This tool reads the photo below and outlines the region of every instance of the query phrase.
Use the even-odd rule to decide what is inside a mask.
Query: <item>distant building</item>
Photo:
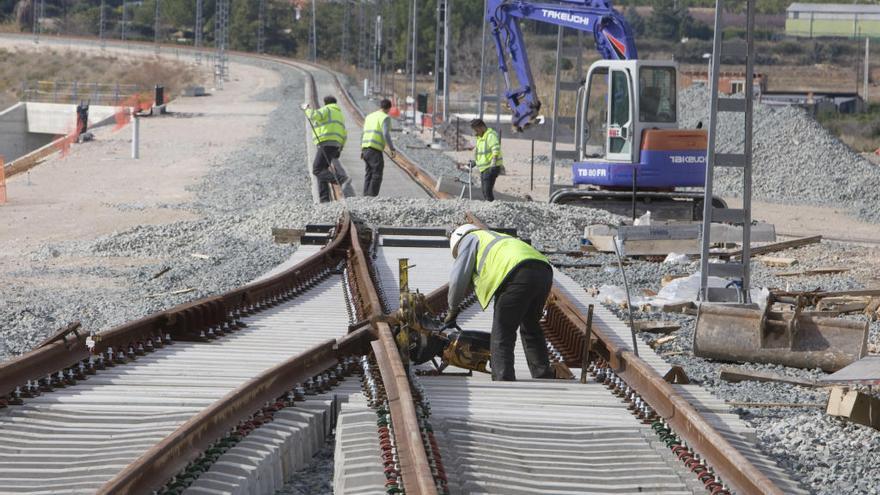
[[[838,4],[826,4],[792,3],[787,9],[785,30],[787,35],[801,37],[839,37],[858,38],[871,37],[880,38],[880,5]]]
[[[745,75],[744,71],[732,71],[722,70],[719,74],[719,92],[726,95],[731,95],[744,92],[745,88]],[[679,83],[681,87],[688,87],[696,83],[702,84],[708,86],[709,75],[706,70],[680,70],[679,75],[680,79]],[[761,73],[755,73],[753,77],[755,93],[764,93],[767,89],[767,76]]]

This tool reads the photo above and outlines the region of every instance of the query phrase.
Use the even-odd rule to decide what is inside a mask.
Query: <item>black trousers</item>
[[[511,381],[516,379],[514,368],[514,351],[516,343],[516,333],[519,328],[529,369],[533,378],[555,378],[555,372],[550,366],[546,342],[539,322],[542,315],[544,306],[551,289],[553,276],[552,269],[548,264],[538,261],[526,261],[513,270],[495,294],[494,313],[490,349],[490,361],[493,380]]]
[[[383,152],[377,150],[373,148],[363,148],[361,156],[365,163],[364,196],[373,197],[378,196],[383,179],[384,161]]]
[[[312,172],[316,177],[318,181],[319,197],[320,202],[330,202],[330,183],[338,183],[345,180],[345,177],[336,177],[329,169],[333,159],[338,159],[340,155],[340,149],[338,146],[318,145],[313,163]]]
[[[481,187],[483,196],[486,201],[494,201],[494,188],[496,180],[500,173],[500,167],[494,166],[480,173],[481,181]]]

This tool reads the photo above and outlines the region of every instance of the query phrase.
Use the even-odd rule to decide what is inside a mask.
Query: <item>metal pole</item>
[[[265,52],[265,34],[266,12],[266,0],[259,0],[258,13],[258,22],[257,45],[257,52],[261,54]]]
[[[699,299],[703,301],[708,301],[708,266],[709,260],[707,255],[710,242],[710,233],[713,206],[710,193],[713,189],[715,154],[717,108],[718,74],[720,69],[721,49],[723,36],[720,34],[723,27],[722,9],[716,3],[715,20],[715,34],[713,38],[713,49],[711,61],[711,70],[709,75],[710,99],[710,119],[707,137],[707,153],[704,195],[701,243],[701,262],[700,269],[701,279]],[[748,247],[743,245],[744,250]]]
[[[629,286],[623,264],[621,254],[619,249],[617,236],[614,236],[613,241],[615,251],[618,263],[619,269],[623,278],[627,301],[628,317],[631,333],[633,348],[633,352],[637,358],[639,355],[636,334],[636,332],[632,315],[632,305]]]
[[[127,0],[123,0],[122,5],[121,28],[121,39],[123,42],[126,41],[127,27],[126,22],[127,24]],[[201,4],[201,0],[199,0],[199,7]]]
[[[103,50],[106,46],[105,33],[105,4],[104,0],[102,0],[99,7],[100,11],[99,26],[99,35],[100,45]]]
[[[534,176],[535,154],[535,141],[533,138],[531,141],[531,159],[530,164],[531,162],[530,173],[530,191],[534,191]]]
[[[444,21],[443,17],[445,13],[444,4],[444,0],[438,0],[435,19],[436,23],[435,38],[435,51],[433,99],[433,107],[431,113],[432,128],[431,131],[431,142],[433,146],[436,142],[435,134],[437,121],[437,113],[439,104],[441,68],[441,53],[442,33]]]
[[[317,58],[316,27],[316,1],[312,0],[312,11],[310,33],[310,60],[314,62]]]
[[[195,51],[195,58],[198,63],[202,63],[202,55],[201,48],[203,44],[203,33],[204,27],[203,23],[204,19],[203,10],[203,0],[197,0],[196,5],[196,15],[195,24],[196,22],[194,43]]]
[[[413,0],[412,7],[412,42],[411,47],[412,51],[411,56],[411,65],[412,69],[411,78],[411,91],[413,106],[412,112],[413,118],[413,125],[416,126],[417,91],[417,85],[416,81],[418,53],[418,24],[417,20],[418,10],[418,0]]]
[[[869,60],[870,42],[870,37],[866,36],[865,41],[864,75],[863,86],[864,103],[865,111],[868,111],[869,97],[869,86],[870,64]]]
[[[140,128],[139,117],[135,113],[133,109],[131,114],[132,122],[132,140],[131,155],[132,159],[139,159],[139,126]]]
[[[341,17],[342,17],[341,47],[340,52],[340,58],[343,63],[347,64],[349,59],[348,54],[348,40],[349,32],[348,34],[349,27],[348,25],[349,17],[347,8],[348,6],[346,2],[345,6],[346,10]]]
[[[33,39],[34,43],[39,43],[38,26],[40,22],[39,15],[39,9],[36,0],[34,0],[31,5],[32,16],[33,24]]]
[[[559,87],[561,54],[563,41],[563,29],[560,25],[558,29],[557,40],[556,62],[555,73],[555,84],[553,110],[553,119],[551,123],[551,140],[550,165],[549,196],[552,196],[554,188],[555,178],[556,146],[558,113],[560,89]]]
[[[450,73],[450,35],[451,25],[450,21],[451,5],[452,0],[445,0],[444,30],[443,65],[443,107],[442,118],[444,123],[448,121],[449,115],[448,111],[450,96],[450,85],[449,81]]]
[[[160,26],[161,4],[161,0],[156,0],[155,8],[154,21],[154,35],[155,51],[158,53],[160,50]]]
[[[481,46],[480,64],[479,103],[479,107],[478,114],[480,119],[483,119],[484,115],[484,81],[486,42],[486,27],[487,23],[485,17],[488,7],[488,0],[484,0],[483,14],[484,18],[482,23]]]

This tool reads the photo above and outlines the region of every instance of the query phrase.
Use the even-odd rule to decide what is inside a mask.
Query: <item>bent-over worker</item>
[[[457,228],[451,235],[450,244],[454,261],[449,283],[448,296],[449,311],[446,320],[447,327],[455,325],[461,304],[472,286],[484,311],[494,296],[494,312],[490,348],[490,362],[493,381],[515,381],[514,356],[517,329],[519,327],[529,369],[533,378],[555,378],[555,371],[550,365],[545,339],[539,323],[553,280],[552,268],[546,257],[526,243],[514,237],[483,229],[471,224],[466,224]]]
[[[501,152],[500,138],[495,130],[487,127],[484,121],[478,118],[471,121],[470,124],[476,135],[475,156],[474,164],[480,173],[482,194],[486,201],[494,201],[494,188],[497,178],[500,174],[503,167],[503,160]]]
[[[388,114],[392,106],[391,100],[383,99],[380,103],[380,109],[373,112],[365,117],[362,138],[362,148],[361,157],[365,163],[364,196],[378,197],[383,177],[384,163],[383,153],[387,144],[392,159],[396,151],[391,138],[391,120]]]
[[[311,109],[309,104],[305,103],[301,106],[310,122],[313,130],[313,140],[317,148],[311,171],[318,181],[319,202],[330,202],[330,183],[344,184],[350,179],[340,170],[331,168],[332,160],[338,159],[346,142],[347,136],[342,110],[338,105],[335,96],[324,96],[324,106],[317,110]]]

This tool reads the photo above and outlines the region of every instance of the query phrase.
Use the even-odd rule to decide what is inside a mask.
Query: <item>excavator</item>
[[[551,191],[550,202],[584,205],[626,215],[637,206],[642,212],[650,210],[654,219],[698,220],[702,218],[703,196],[702,188],[705,180],[707,132],[700,129],[679,129],[677,106],[677,70],[675,62],[639,60],[632,32],[624,17],[614,9],[610,0],[558,0],[554,3],[541,3],[524,0],[487,0],[486,21],[490,24],[506,89],[505,98],[511,111],[514,131],[522,131],[539,117],[541,105],[529,62],[524,38],[519,25],[522,20],[531,20],[592,33],[596,47],[602,58],[590,66],[585,80],[578,88],[575,124],[575,160],[572,166],[573,186]],[[727,207],[723,200],[715,197],[712,205],[719,208]]]

